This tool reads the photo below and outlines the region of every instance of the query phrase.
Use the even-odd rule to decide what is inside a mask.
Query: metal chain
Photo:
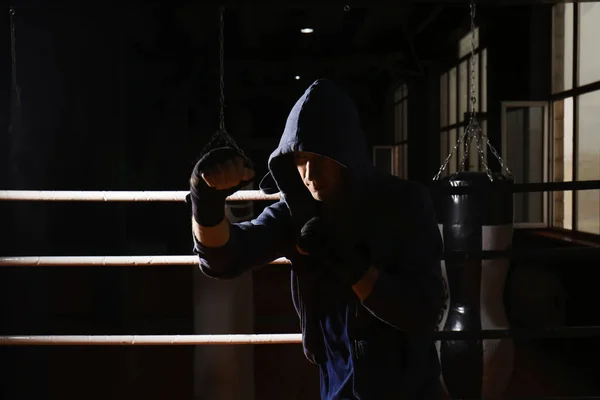
[[[470,127],[474,126],[472,120],[467,127],[465,129],[466,139],[464,143],[463,150],[463,156],[459,166],[459,171],[462,172],[465,168],[466,163],[468,159],[469,153],[469,147],[474,135],[473,129]]]
[[[500,156],[492,145],[489,140],[490,139],[486,137],[486,141],[488,146],[498,161],[500,165],[506,172],[509,176],[510,178],[514,177],[509,169],[505,164]],[[486,167],[487,169],[487,164]]]
[[[221,146],[229,146],[237,150],[241,156],[246,157],[243,151],[228,133],[225,127],[225,105],[224,82],[224,7],[220,5],[219,12],[220,17],[219,22],[219,81],[220,95],[219,100],[220,104],[219,123],[219,128],[213,135],[209,141],[204,147],[200,154],[206,154],[211,148]]]
[[[204,146],[200,153],[200,156],[197,162],[212,151],[218,149],[228,148],[233,149],[244,159],[244,164],[250,168],[254,168],[254,164],[252,162],[244,153],[234,140],[228,133],[225,127],[225,113],[224,76],[224,6],[219,6],[219,83],[220,95],[219,100],[220,104],[219,117],[219,127],[209,140]]]
[[[475,44],[476,46],[475,25],[476,8],[474,0],[472,0],[470,4],[470,14],[471,26],[470,26],[472,35],[471,38],[471,51],[470,66],[471,72],[470,93],[470,97],[469,110],[471,114],[471,122],[475,120],[474,114],[475,112],[475,105],[477,101],[476,97],[475,88]]]
[[[476,139],[476,143],[479,156],[482,163],[485,168],[486,172],[487,175],[490,180],[490,181],[494,181],[484,153],[484,146],[482,146],[483,136],[484,135],[477,135]],[[489,145],[489,140],[487,142]]]
[[[464,154],[459,167],[459,173],[465,170],[469,154],[469,146],[474,137],[478,137],[478,129],[479,125],[475,116],[475,107],[477,100],[475,90],[475,49],[476,45],[475,26],[476,7],[473,0],[470,5],[470,27],[471,31],[470,66],[470,76],[471,78],[469,84],[470,88],[469,91],[470,95],[468,104],[469,118],[469,123],[465,130],[468,131],[464,149]]]
[[[479,157],[485,169],[486,174],[491,182],[493,180],[493,176],[485,157],[483,141],[483,131],[476,117],[475,105],[477,101],[475,87],[475,47],[476,43],[475,28],[475,23],[476,9],[475,0],[471,0],[470,5],[471,48],[470,65],[471,72],[469,104],[469,121],[465,131],[453,148],[436,174],[433,180],[438,180],[442,173],[448,166],[450,160],[456,151],[458,147],[464,144],[464,153],[459,168],[460,173],[464,170],[470,151],[470,144],[474,138]],[[490,142],[488,137],[485,138],[486,143],[498,161],[503,170],[512,178],[512,174]]]
[[[466,131],[461,136],[458,141],[454,146],[451,151],[446,158],[444,162],[433,179],[434,180],[438,180],[441,175],[441,174],[447,167],[451,158],[457,150],[457,149],[463,142],[465,138],[468,133],[468,130],[464,130]]]

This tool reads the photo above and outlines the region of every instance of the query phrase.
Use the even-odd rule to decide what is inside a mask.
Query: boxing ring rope
[[[103,345],[226,345],[267,344],[296,344],[302,342],[302,333],[292,334],[232,334],[210,335],[47,335],[25,336],[0,336],[0,345]],[[434,340],[438,341],[447,340],[471,340],[511,338],[516,339],[549,338],[587,338],[600,336],[600,327],[569,327],[565,328],[527,329],[510,329],[463,331],[439,331],[434,334]]]
[[[42,191],[20,190],[1,190],[0,195],[0,200],[25,201],[82,201],[105,202],[113,201],[128,202],[151,202],[155,201],[170,202],[184,201],[188,191]],[[559,182],[514,184],[513,193],[529,192],[558,191],[587,190],[600,189],[600,180],[591,180],[587,181]],[[259,190],[240,190],[227,198],[228,201],[247,201],[280,200],[280,194],[265,194]],[[465,193],[472,189],[455,187],[451,189],[453,194]]]
[[[299,332],[295,334],[239,334],[207,335],[59,335],[37,336],[0,336],[0,345],[123,345],[234,345],[257,344],[293,344],[302,342],[302,336]]]
[[[222,345],[302,343],[301,333],[294,334],[196,335],[84,335],[16,336],[0,336],[0,345]],[[198,265],[198,257],[194,255],[176,256],[158,256],[96,256],[8,257],[0,258],[0,266],[153,266]],[[45,191],[5,190],[0,192],[0,200],[27,201],[125,201],[132,202],[169,201],[184,201],[188,191]],[[434,340],[471,340],[511,338],[591,337],[600,336],[600,327],[567,327],[548,329],[517,329],[462,331],[439,331],[434,334]],[[443,258],[468,258],[495,259],[499,258],[526,259],[554,258],[562,256],[573,257],[579,256],[586,257],[600,255],[600,248],[576,247],[538,250],[522,250],[463,252],[447,252]],[[531,184],[515,185],[514,192],[528,191],[581,190],[600,189],[600,181],[583,181],[581,182],[563,182],[544,184]],[[226,199],[230,201],[278,200],[281,194],[266,195],[258,190],[243,190],[235,193]],[[289,260],[280,257],[269,264],[290,264]],[[451,188],[455,190],[461,192],[463,188]]]
[[[0,200],[27,201],[79,201],[102,202],[114,202],[118,201],[123,202],[179,202],[184,201],[189,191],[41,191],[19,190],[2,190],[0,193]],[[280,193],[270,195],[262,193],[260,190],[241,190],[226,198],[230,201],[273,200],[280,200]]]
[[[21,266],[46,267],[57,266],[61,267],[66,266],[155,266],[190,265],[197,266],[199,262],[198,256],[179,255],[171,256],[164,256],[158,255],[156,256],[53,256],[41,257],[37,256],[31,257],[0,257],[0,267],[13,266]],[[268,264],[290,264],[290,261],[285,258],[278,258]]]
[[[17,266],[42,267],[63,266],[151,266],[198,265],[198,257],[185,255],[165,256],[158,255],[156,256],[50,256],[12,257],[0,257],[0,267]],[[499,259],[507,259],[523,261],[555,260],[559,258],[566,258],[570,260],[585,259],[596,257],[600,258],[600,248],[590,247],[566,247],[550,249],[517,249],[501,251],[492,251],[446,252],[441,259],[455,261],[459,260],[476,259],[488,260]],[[289,260],[282,257],[268,263],[274,265],[283,265],[290,264]]]

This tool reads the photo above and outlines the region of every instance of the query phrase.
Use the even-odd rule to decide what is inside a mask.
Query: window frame
[[[373,163],[377,168],[377,153],[381,150],[386,150],[389,155],[390,159],[390,171],[385,171],[391,174],[397,176],[398,168],[396,155],[397,149],[397,145],[373,145],[372,148],[372,153]]]
[[[393,171],[392,174],[403,179],[408,179],[408,148],[409,144],[408,131],[408,110],[409,92],[407,83],[403,82],[395,86],[393,90],[393,103],[392,101],[394,126],[393,133],[393,141],[391,146],[374,146],[373,157],[375,153],[375,149],[380,149],[384,147],[391,147]],[[397,130],[398,125],[397,116],[397,109],[401,107],[401,128],[399,132]],[[400,96],[397,95],[400,91]]]
[[[549,176],[553,176],[553,145],[553,129],[551,132],[551,103],[548,101],[503,101],[501,104],[501,144],[502,148],[501,155],[502,159],[507,163],[510,170],[509,156],[507,152],[508,148],[507,135],[507,125],[506,120],[508,108],[542,107],[544,111],[543,119],[544,123],[543,142],[543,183],[549,182]],[[542,208],[543,222],[514,222],[514,228],[546,228],[550,225],[551,217],[553,210],[551,206],[553,203],[549,199],[553,192],[543,192],[542,198],[543,200]]]
[[[563,7],[572,6],[573,28],[572,36],[573,42],[572,49],[572,80],[570,89],[555,92],[553,84],[549,101],[550,102],[551,124],[550,129],[551,141],[554,142],[555,138],[554,111],[554,104],[558,101],[564,101],[569,98],[573,98],[573,108],[572,113],[573,121],[572,130],[573,134],[572,143],[572,180],[577,181],[579,176],[578,171],[579,153],[578,155],[579,141],[579,100],[582,95],[588,94],[593,92],[600,91],[600,78],[596,81],[579,86],[580,41],[580,3],[560,3],[553,6],[552,19],[552,58],[551,62],[552,76],[554,77],[557,72],[557,68],[564,68],[564,62],[559,67],[556,60],[557,58],[557,22],[556,11],[558,7]],[[579,231],[578,222],[579,215],[578,204],[578,190],[572,191],[571,228],[566,228],[558,226],[554,224],[554,217],[549,224],[552,228],[589,235],[600,236],[599,234]],[[555,205],[553,199],[551,206],[553,213]],[[552,168],[555,168],[555,162],[553,158]],[[554,157],[554,149],[551,149],[552,155]],[[554,169],[552,173],[554,177]]]
[[[459,39],[456,45],[456,59],[444,72],[439,75],[440,93],[440,125],[438,129],[440,144],[440,166],[450,153],[467,126],[469,121],[465,116],[469,111],[469,106],[471,66],[470,60],[472,56],[477,57],[477,75],[476,92],[478,104],[476,113],[485,135],[487,133],[488,109],[487,98],[485,104],[482,99],[487,95],[487,87],[484,87],[484,82],[487,86],[487,63],[488,51],[487,46],[482,45],[480,27],[476,26],[476,47],[471,55],[470,50],[461,57],[461,43],[472,38],[472,30]],[[457,149],[456,153],[449,162],[448,166],[443,172],[441,176],[446,177],[459,170],[464,149]],[[467,94],[465,113],[461,113],[461,89],[465,85]],[[455,91],[451,97],[451,83],[450,74],[454,68],[456,70]],[[467,62],[467,77],[463,79],[460,69],[462,62]],[[455,122],[451,124],[452,97],[455,105]],[[442,102],[442,81],[445,76],[445,103]],[[478,163],[475,170],[480,170],[484,167],[481,159],[477,155]],[[445,125],[441,124],[442,109],[445,104],[445,110]],[[441,151],[444,141],[448,152],[442,156]],[[456,132],[455,141],[451,143],[450,138],[452,130]],[[469,171],[469,156],[464,170]],[[487,107],[482,112],[482,103]],[[485,149],[483,154],[487,157],[487,153]],[[483,59],[485,53],[485,64]]]

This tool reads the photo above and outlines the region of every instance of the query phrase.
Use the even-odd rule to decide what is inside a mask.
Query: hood
[[[260,189],[267,194],[281,192],[286,201],[292,196],[305,201],[312,200],[298,173],[293,161],[292,152],[302,151],[320,154],[336,161],[348,169],[353,179],[360,180],[369,175],[373,169],[357,110],[349,96],[330,80],[320,78],[310,86],[294,105],[287,119],[284,131],[278,146],[269,157],[269,173],[261,180]]]

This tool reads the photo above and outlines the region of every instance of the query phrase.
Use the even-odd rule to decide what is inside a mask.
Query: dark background
[[[219,95],[218,4],[185,1],[131,3],[85,2],[79,4],[57,1],[50,4],[16,0],[14,22],[15,53],[11,55],[11,34],[8,7],[3,7],[0,41],[0,189],[61,190],[186,190],[190,171],[201,149],[218,127]],[[225,58],[226,122],[229,132],[258,165],[258,176],[265,172],[267,156],[276,145],[291,106],[311,82],[320,77],[332,78],[349,92],[359,109],[369,144],[392,144],[391,90],[401,82],[409,85],[409,179],[428,183],[439,167],[439,75],[456,62],[456,41],[470,29],[467,2],[375,2],[344,7],[345,3],[228,5],[225,15]],[[4,268],[0,269],[1,334],[194,334],[194,281],[198,278],[192,267],[133,267]],[[151,347],[0,347],[0,393],[3,399],[194,399],[194,347],[159,346]],[[191,255],[190,217],[184,203],[102,203],[0,202],[0,255]],[[548,100],[551,93],[551,4],[482,2],[477,15],[482,44],[488,47],[488,132],[493,144],[500,150],[500,102],[510,100]],[[516,394],[553,395],[599,394],[589,384],[600,372],[593,361],[598,357],[598,339],[558,339],[525,343],[519,357],[522,388],[512,389]],[[255,346],[253,371],[254,390],[246,399],[316,399],[317,371],[304,360],[300,345]],[[270,265],[252,274],[252,298],[255,333],[290,333],[299,331],[289,296],[288,271]],[[560,262],[542,267],[558,271],[569,294],[568,325],[599,324],[595,285],[599,274],[590,268],[571,268]],[[565,245],[564,237],[551,239],[524,231],[515,234],[515,246],[551,247]],[[20,103],[10,89],[14,72],[20,89]],[[301,25],[313,26],[315,34],[301,35]],[[266,204],[256,203],[255,213]]]

